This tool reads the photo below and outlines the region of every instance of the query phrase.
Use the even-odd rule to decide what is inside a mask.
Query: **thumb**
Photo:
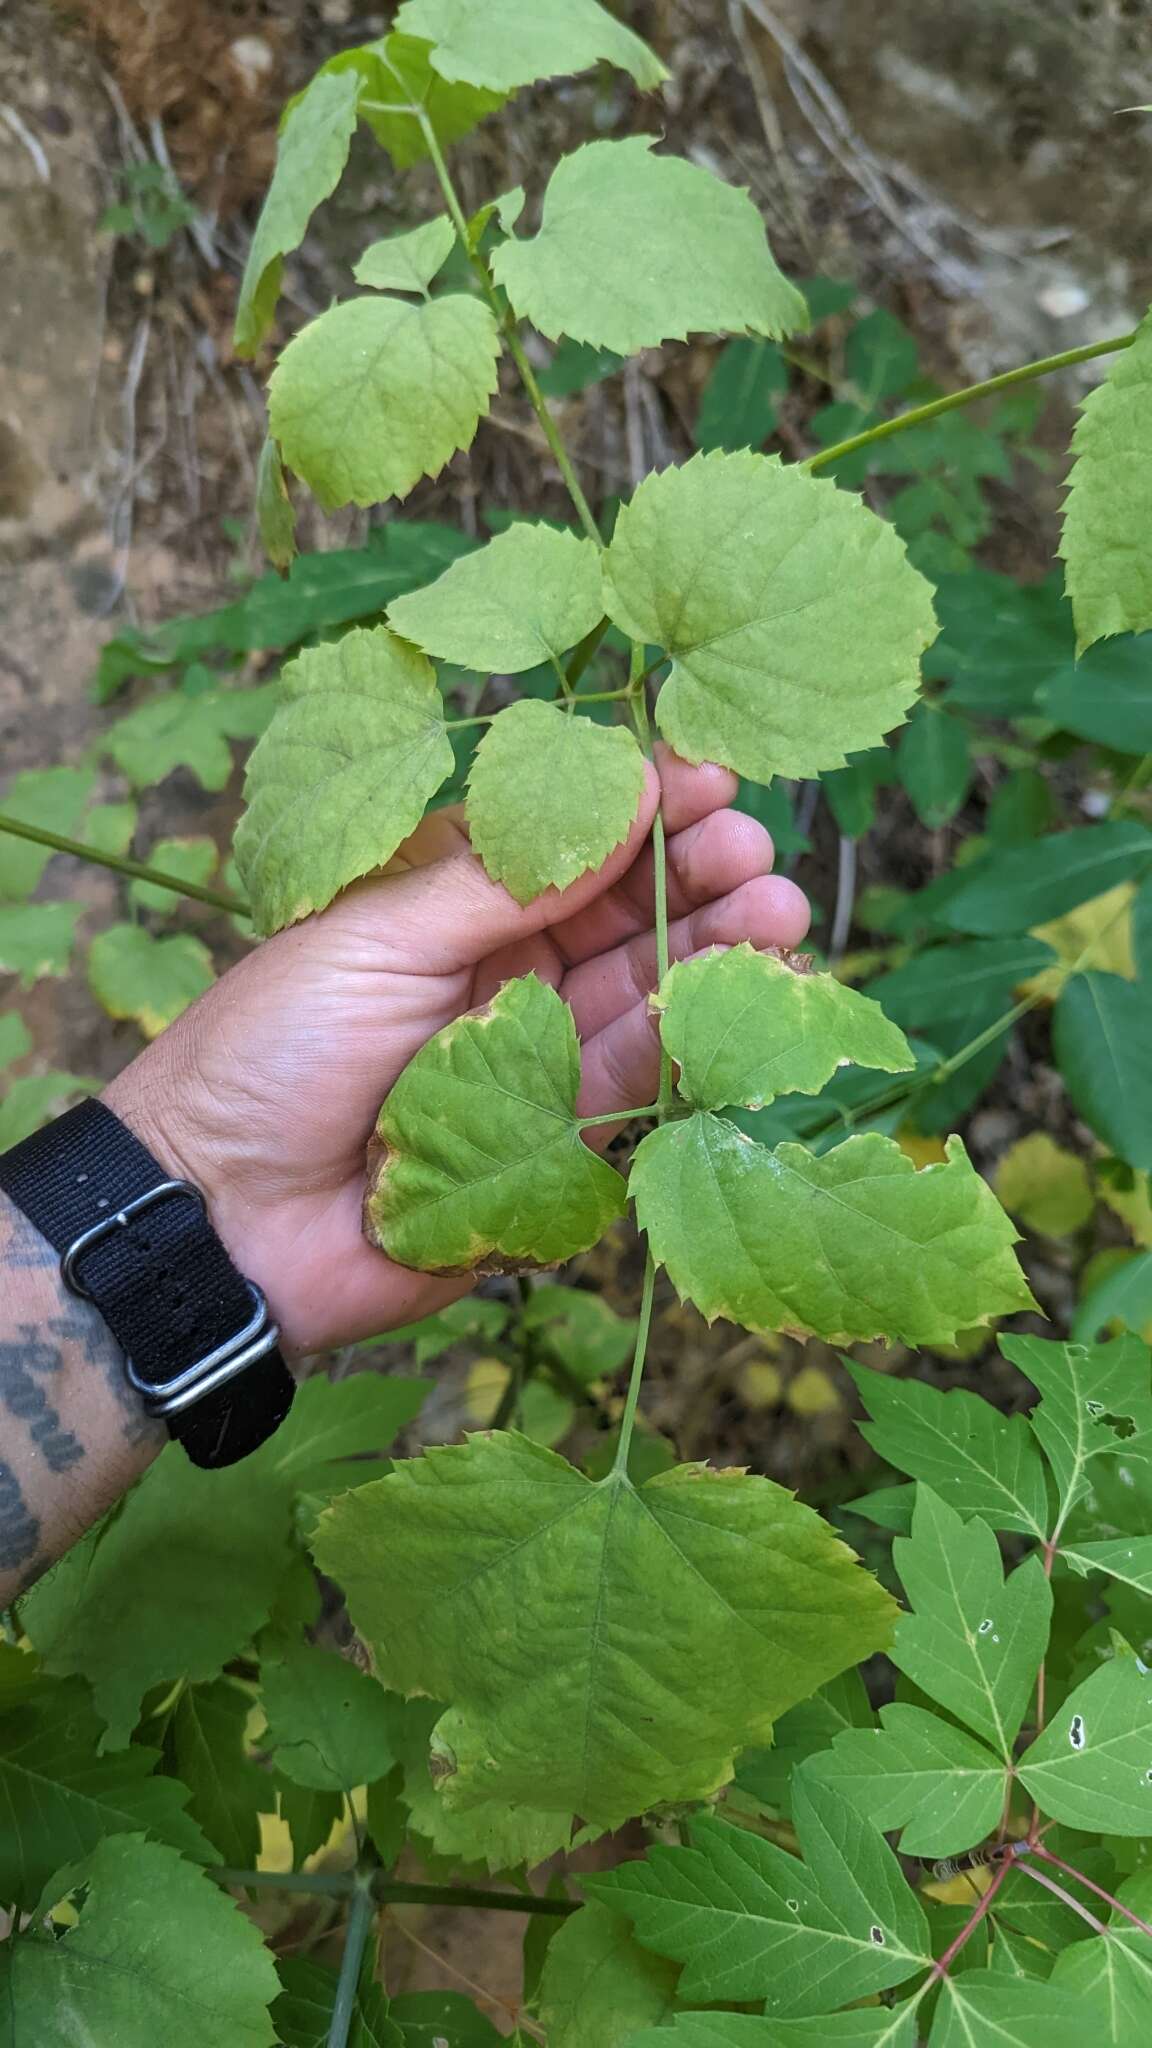
[[[584,909],[623,878],[648,838],[660,799],[660,781],[654,766],[646,761],[644,786],[638,810],[626,838],[611,852],[601,867],[586,873],[564,890],[550,888],[524,906],[487,874],[479,858],[462,842],[459,850],[403,872],[357,886],[324,916],[325,920],[354,920],[360,932],[368,915],[374,936],[386,946],[391,964],[401,971],[447,974],[470,968],[499,948],[528,937]]]

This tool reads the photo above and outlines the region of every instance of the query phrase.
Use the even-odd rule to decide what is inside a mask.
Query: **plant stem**
[[[65,853],[131,878],[142,880],[231,914],[250,915],[249,906],[241,899],[227,892],[214,890],[172,876],[125,856],[113,854],[0,813],[0,832]]]
[[[396,1880],[377,1872],[371,1875],[370,1893],[378,1904],[424,1904],[465,1909],[480,1909],[563,1917],[579,1909],[575,1902],[525,1893],[495,1891],[479,1887],[424,1884]],[[236,1888],[266,1889],[347,1898],[355,1891],[359,1882],[355,1872],[272,1872],[216,1867],[209,1872],[219,1883]]]
[[[432,123],[424,109],[413,105],[411,111],[420,124],[431,162],[459,240],[480,283],[486,299],[503,334],[529,400],[555,460],[587,537],[601,550],[603,541],[569,456],[517,334],[507,318],[488,265],[478,251],[470,247],[467,222]]]
[[[951,1963],[967,1943],[977,1927],[986,1916],[1013,1862],[1007,1858],[997,1868],[987,1888],[967,1921],[953,1941],[936,1962],[929,1980],[946,1976]]]
[[[1122,1915],[1138,1929],[1152,1938],[1152,1925],[1131,1910],[1119,1899],[1038,1842],[1030,1848],[1030,1853],[1059,1868],[1097,1896]]]
[[[369,1875],[358,1874],[346,1928],[343,1956],[328,2032],[328,2048],[347,2048],[354,2016],[358,1985],[365,1947],[376,1917],[377,1908]]]
[[[1055,1895],[1091,1927],[1097,1934],[1104,1934],[1108,1931],[1102,1922],[1068,1892],[1066,1888],[1056,1883],[1042,1872],[1034,1868],[1026,1855],[1015,1859],[1023,1873]]]
[[[582,1129],[611,1124],[659,1114],[660,1106],[659,1103],[624,1109],[588,1117],[579,1118],[578,1123]]]
[[[650,1247],[647,1253],[634,1356],[624,1410],[621,1418],[618,1442],[611,1475],[626,1474],[629,1451],[636,1418],[640,1388],[644,1370],[654,1297],[656,1266]]]
[[[1033,361],[917,407],[824,449],[800,466],[810,471],[817,470],[848,454],[997,392],[1041,377],[1067,367],[1127,348],[1136,337],[1134,333],[1084,345]]]

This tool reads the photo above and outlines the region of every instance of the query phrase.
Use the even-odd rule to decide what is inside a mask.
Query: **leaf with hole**
[[[872,747],[904,717],[918,690],[920,655],[936,633],[929,586],[907,563],[902,544],[885,522],[835,486],[757,454],[704,455],[649,477],[620,513],[606,558],[604,607],[623,632],[666,649],[674,664],[657,700],[656,721],[671,744],[685,759],[718,761],[757,781],[768,782],[775,775],[806,776],[841,765],[852,752]]]
[[[517,313],[554,341],[562,335],[625,355],[697,332],[714,330],[779,338],[806,326],[808,313],[801,295],[777,269],[760,215],[746,191],[728,185],[693,163],[653,153],[654,136],[590,142],[560,160],[545,192],[540,230],[533,239],[508,239],[492,253],[492,271]]]
[[[1104,1344],[1059,1343],[1028,1336],[1011,1335],[1000,1340],[1003,1354],[1038,1388],[1041,1398],[1030,1420],[1056,1479],[1061,1525],[1088,1488],[1090,1463],[1101,1456],[1121,1452],[1128,1458],[1152,1462],[1152,1377],[1148,1347],[1135,1336],[1124,1336]]]
[[[1152,1834],[1152,1681],[1145,1666],[1134,1655],[1117,1655],[1066,1696],[1044,1730],[1018,1760],[1019,1778],[1046,1816],[1087,1833],[1142,1837]]]
[[[859,1425],[862,1437],[882,1459],[932,1488],[948,1504],[968,1517],[978,1515],[995,1529],[1018,1532],[1043,1541],[1049,1525],[1048,1490],[1043,1462],[1024,1416],[1002,1414],[985,1399],[961,1387],[946,1392],[918,1378],[899,1379],[846,1360],[870,1419]]]
[[[236,859],[260,929],[270,932],[323,908],[350,882],[384,865],[419,822],[429,799],[454,768],[434,671],[425,657],[382,627],[356,630],[299,655],[281,674],[282,704],[275,720],[250,758],[245,786],[247,809],[234,838]]]

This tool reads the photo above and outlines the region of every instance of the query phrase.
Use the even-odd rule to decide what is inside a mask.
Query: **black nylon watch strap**
[[[212,1227],[201,1199],[181,1183],[173,1184],[147,1150],[104,1104],[88,1100],[0,1157],[0,1186],[62,1257],[87,1232],[119,1216],[132,1203],[167,1184],[174,1188],[107,1230],[77,1254],[73,1284],[95,1304],[131,1362],[138,1380],[162,1392],[191,1366],[237,1337],[253,1320],[254,1295]],[[210,1468],[233,1464],[257,1448],[275,1429],[291,1405],[295,1384],[279,1352],[273,1349],[166,1421],[195,1464]]]

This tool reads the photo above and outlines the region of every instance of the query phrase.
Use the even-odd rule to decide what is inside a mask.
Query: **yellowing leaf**
[[[1152,1248],[1152,1192],[1147,1174],[1135,1174],[1133,1187],[1129,1190],[1119,1189],[1107,1179],[1101,1179],[1099,1191],[1102,1199],[1123,1221],[1136,1243],[1146,1248]]]
[[[544,526],[519,521],[481,548],[450,565],[434,583],[397,599],[389,609],[389,622],[393,630],[431,654],[468,668],[511,675],[559,658],[592,630],[602,616],[600,554],[591,540]]]
[[[589,869],[598,867],[628,835],[644,788],[644,760],[632,735],[622,726],[601,726],[550,704],[524,699],[499,713],[480,742],[469,777],[467,808],[472,843],[489,873],[524,904],[550,886],[564,889]]]
[[[999,1161],[995,1181],[997,1194],[1004,1207],[1031,1229],[1056,1237],[1078,1229],[1093,1213],[1094,1197],[1085,1162],[1056,1143],[1047,1133],[1037,1131],[1027,1135],[1012,1145]]]
[[[281,672],[281,709],[249,760],[245,788],[248,807],[234,838],[238,868],[260,929],[271,932],[327,905],[352,880],[384,865],[419,822],[427,802],[454,767],[434,671],[424,656],[380,627],[359,629],[302,653]]]
[[[787,1404],[795,1414],[806,1419],[837,1412],[843,1405],[842,1398],[829,1373],[818,1365],[805,1365],[797,1372],[788,1384],[786,1391]]]
[[[1060,917],[1035,928],[1030,936],[1054,948],[1059,962],[1021,982],[1021,993],[1055,1001],[1072,970],[1100,969],[1130,980],[1136,978],[1131,931],[1131,905],[1137,891],[1132,881],[1126,881]]]
[[[492,269],[516,311],[553,340],[563,335],[623,355],[701,330],[779,337],[806,327],[807,309],[801,294],[780,274],[767,242],[762,218],[746,192],[677,157],[652,154],[652,136],[591,142],[560,160],[545,193],[540,231],[532,240],[507,240],[493,252]]]
[[[894,529],[837,486],[756,454],[704,455],[648,477],[620,514],[606,559],[605,608],[624,632],[667,649],[674,663],[657,701],[656,722],[684,759],[718,761],[762,783],[776,775],[805,776],[843,765],[848,754],[874,746],[903,719],[919,688],[919,656],[937,632],[928,583],[910,566]]]
[[[373,1239],[398,1262],[427,1271],[494,1271],[556,1264],[591,1246],[625,1207],[626,1187],[618,1173],[583,1143],[574,1107],[580,1079],[580,1052],[571,1010],[551,988],[530,976],[506,983],[482,1014],[459,1018],[426,1043],[402,1074],[382,1108],[376,1132],[385,1153],[368,1198],[367,1221]]]
[[[710,1321],[721,1315],[759,1332],[783,1329],[842,1342],[889,1336],[914,1345],[947,1341],[960,1329],[1031,1304],[1030,1294],[1011,1249],[1016,1234],[955,1136],[948,1141],[947,1163],[917,1172],[895,1143],[875,1134],[855,1137],[818,1158],[799,1145],[759,1146],[723,1117],[701,1113],[651,1132],[637,1149],[629,1182],[639,1221],[682,1298],[690,1299]]]
[[[815,1686],[887,1639],[892,1603],[816,1516],[767,1480],[692,1466],[663,1473],[638,1489],[620,1473],[594,1484],[554,1454],[509,1434],[427,1452],[331,1506],[316,1532],[316,1559],[344,1586],[356,1626],[371,1648],[381,1680],[404,1692],[422,1691],[452,1704],[439,1735],[449,1749],[463,1735],[469,1762],[444,1788],[450,1805],[507,1799],[610,1827],[658,1801],[704,1797],[731,1774],[733,1749],[766,1737],[774,1718]]]
[[[910,1159],[916,1169],[946,1162],[947,1154],[943,1139],[936,1136],[927,1136],[909,1129],[903,1129],[896,1133],[896,1140],[903,1154]]]
[[[95,938],[89,951],[88,974],[91,991],[111,1017],[136,1021],[147,1038],[156,1037],[216,979],[208,948],[188,933],[158,939],[137,925],[123,924],[110,927]]]
[[[421,305],[390,298],[359,297],[336,305],[305,327],[283,352],[269,385],[269,422],[286,464],[308,484],[325,511],[349,504],[368,506],[392,496],[405,497],[423,475],[435,476],[455,452],[469,446],[496,386],[499,333],[492,312],[476,298],[450,293]]]

